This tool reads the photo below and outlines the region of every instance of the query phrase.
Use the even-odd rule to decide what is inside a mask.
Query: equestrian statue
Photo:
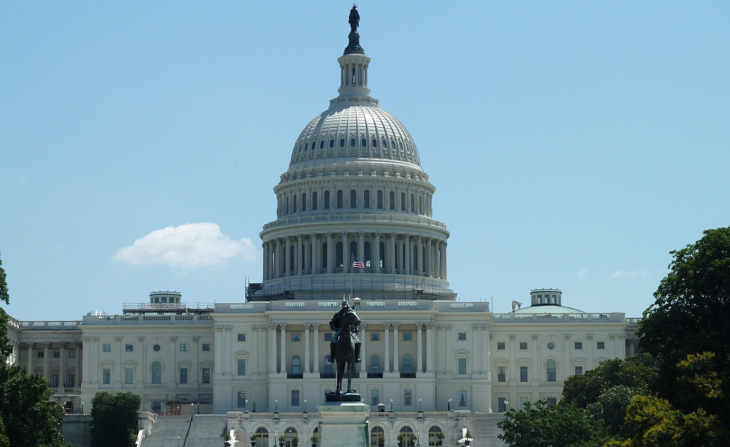
[[[359,357],[361,344],[356,334],[359,332],[359,328],[361,321],[355,312],[349,306],[347,301],[343,299],[342,308],[333,317],[329,324],[331,329],[335,331],[330,344],[331,358],[337,365],[337,382],[335,395],[340,396],[343,394],[342,389],[342,383],[344,376],[346,370],[347,372],[347,389],[345,394],[352,395],[351,379],[355,372],[356,363],[362,362]]]

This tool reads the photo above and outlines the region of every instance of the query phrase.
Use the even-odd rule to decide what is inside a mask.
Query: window
[[[499,397],[498,400],[498,411],[499,413],[503,413],[507,411],[506,405],[507,407],[507,401],[505,397]]]
[[[583,373],[583,366],[575,366],[574,370],[576,375],[582,375]]]
[[[324,341],[331,341],[332,339],[332,333],[326,332],[328,333],[324,333]]]
[[[297,355],[296,355],[292,357],[292,373],[295,374],[301,374],[301,361],[299,356]]]
[[[237,336],[237,341],[241,342],[245,342],[246,340],[246,334],[244,333],[238,333]]]
[[[403,341],[412,341],[412,333],[410,332],[404,332],[403,335]]]
[[[442,432],[441,428],[437,426],[433,426],[429,428],[428,433],[428,446],[435,446],[439,443],[439,438],[438,434]]]
[[[467,336],[466,332],[458,332],[457,337],[458,340],[461,341],[466,341],[467,337]]]
[[[125,368],[125,384],[133,384],[133,375],[134,371],[133,368]]]
[[[179,371],[179,383],[182,384],[187,384],[188,382],[188,368],[186,367],[181,367]]]
[[[380,373],[380,363],[379,356],[374,354],[371,358],[371,373],[376,373],[374,374]]]
[[[126,344],[125,347],[125,352],[132,352],[134,351],[134,347],[133,344]]]
[[[557,398],[555,397],[548,397],[547,400],[547,405],[548,407],[557,405]]]
[[[404,390],[403,401],[403,405],[406,406],[411,406],[413,405],[412,398],[412,389],[406,389]]]
[[[463,357],[462,358],[458,358],[458,374],[463,375],[467,374],[466,373],[467,359]]]
[[[203,343],[202,346],[202,351],[207,352],[211,350],[211,346],[210,343]]]
[[[528,348],[528,343],[526,342],[519,342],[519,349],[522,350],[527,350]]]
[[[314,212],[315,211],[318,209],[318,194],[316,191],[312,193],[312,201],[311,208]]]
[[[242,376],[246,375],[246,360],[244,359],[237,359],[237,375]]]
[[[500,350],[505,350],[505,342],[497,342],[497,349]]]
[[[597,349],[601,350],[605,349],[605,342],[597,342]]]
[[[161,384],[161,363],[158,361],[156,361],[152,363],[151,375],[152,375],[151,380],[152,378],[151,383],[154,384]]]
[[[410,210],[411,212],[415,212],[415,203],[414,194],[411,194],[410,199]]]
[[[330,191],[325,191],[324,194],[324,205],[323,203],[324,209],[330,209]]]
[[[574,349],[577,350],[582,350],[583,345],[582,342],[576,341],[574,344]]]
[[[354,209],[355,208],[357,207],[357,191],[353,189],[353,190],[350,191],[350,208]]]
[[[401,195],[401,205],[400,207],[401,211],[406,211],[406,196],[404,192],[402,192]]]
[[[187,352],[188,350],[188,344],[186,343],[180,343],[180,347],[179,348],[181,352]]]
[[[526,403],[529,402],[529,398],[524,396],[523,396],[519,398],[520,400],[520,407],[518,407],[522,410],[526,409],[525,408]]]
[[[384,201],[383,192],[382,190],[378,190],[377,193],[377,208],[379,209],[383,209],[384,207]]]
[[[342,190],[338,190],[336,194],[336,200],[337,202],[336,206],[338,209],[342,209],[343,207],[343,192]]]
[[[375,332],[370,334],[371,336],[371,341],[378,341],[380,340],[379,335],[379,333]]]
[[[68,352],[68,357],[71,358],[76,358],[76,349],[70,349]]]
[[[266,428],[262,427],[261,427],[256,430],[256,438],[257,436],[255,447],[269,447],[269,434]]]
[[[555,344],[553,342],[549,342],[547,345],[547,347],[549,350],[553,350],[555,348]]]
[[[103,345],[103,352],[111,352],[111,344],[106,343],[104,344]]]
[[[291,333],[292,337],[291,338],[292,342],[299,342],[300,340],[301,334],[299,333]]]
[[[505,382],[506,380],[506,367],[504,366],[498,366],[498,375],[497,373],[498,378],[497,382]]]
[[[400,429],[399,435],[403,435],[403,441],[401,445],[406,446],[410,446],[416,443],[416,437],[413,430],[410,426],[405,426]]]
[[[304,193],[302,194],[301,207],[301,211],[306,211],[307,207],[307,197],[306,193]]]
[[[405,355],[403,358],[403,372],[409,374],[413,373],[412,372],[412,359],[411,355]]]
[[[57,369],[53,371],[51,381],[51,388],[58,388],[59,384],[59,373]]]
[[[364,208],[368,209],[371,208],[370,193],[370,191],[369,190],[365,190],[364,193]]]
[[[202,370],[202,383],[207,384],[211,383],[211,368],[209,367],[203,367]]]
[[[291,406],[298,407],[300,404],[300,391],[298,390],[291,390]]]
[[[297,211],[297,195],[294,195],[292,199],[292,209],[293,213],[296,213]]]
[[[42,351],[38,351],[37,354],[37,358],[44,358],[44,352]]]
[[[384,444],[385,435],[384,437],[384,431],[382,427],[376,426],[372,428],[370,435],[370,442],[369,447],[378,447]],[[381,438],[383,441],[383,443],[380,442]]]
[[[159,344],[156,344],[153,346],[153,350],[156,352],[160,351],[161,348]]]
[[[528,382],[528,367],[526,366],[520,366],[520,382]]]
[[[457,393],[459,393],[458,404],[459,407],[466,407],[467,405],[467,393],[465,390],[461,390]]]
[[[103,368],[102,373],[102,383],[105,384],[110,384],[110,380],[111,370],[110,368]]]
[[[60,351],[56,350],[54,350],[53,353],[53,358],[60,358]]]
[[[379,393],[379,389],[371,389],[370,404],[372,406],[377,406],[380,402]]]
[[[245,408],[246,406],[246,392],[242,390],[238,392],[237,393],[237,407],[240,408]]]
[[[390,190],[389,196],[389,209],[393,210],[397,209],[396,208],[395,192]]]
[[[556,361],[551,359],[546,362],[546,372],[547,382],[556,382]]]
[[[73,370],[71,370],[68,374],[67,386],[72,387],[72,388],[75,387],[75,371]]]

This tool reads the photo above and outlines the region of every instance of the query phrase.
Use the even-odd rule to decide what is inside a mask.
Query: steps
[[[160,416],[152,427],[150,435],[144,438],[142,442],[142,447],[178,447],[178,435],[180,438],[180,446],[182,446],[189,424],[190,416]]]
[[[474,413],[471,418],[471,427],[472,437],[474,440],[471,444],[476,447],[505,447],[509,444],[507,444],[496,437],[502,432],[497,426],[497,422],[501,421],[505,417],[500,413]]]
[[[202,415],[195,415],[192,423],[185,447],[219,447],[223,446],[224,438],[226,433],[227,419],[227,415],[210,415],[204,414]],[[145,444],[143,447],[147,447]]]

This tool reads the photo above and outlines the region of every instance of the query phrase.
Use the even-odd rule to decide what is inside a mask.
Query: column
[[[439,270],[438,277],[445,280],[445,244],[443,241],[439,242]]]
[[[406,235],[404,243],[405,249],[405,255],[404,259],[405,263],[405,267],[404,274],[408,275],[412,275],[412,269],[411,252],[412,252],[410,240],[410,236]]]
[[[282,264],[281,259],[282,258],[281,251],[281,244],[279,240],[277,240],[273,242],[274,244],[274,253],[275,253],[273,261],[274,263],[274,269],[275,277],[278,278],[281,276],[281,268]]]
[[[417,335],[417,371],[420,375],[423,371],[423,358],[422,333],[423,323],[416,323]]]
[[[137,340],[139,344],[139,350],[142,354],[142,361],[140,367],[136,369],[135,373],[138,381],[141,379],[138,386],[143,388],[147,376],[145,372],[147,367],[146,358],[146,352],[144,344],[145,336],[138,336]],[[87,365],[87,355],[84,355],[84,364]],[[89,350],[85,350],[85,353]],[[85,366],[83,370],[86,370]]]
[[[223,353],[224,357],[223,361],[224,365],[224,373],[226,372],[231,376],[233,372],[232,365],[232,326],[225,326],[223,335],[224,341],[224,348]]]
[[[519,377],[519,371],[517,371],[516,360],[517,353],[516,346],[516,334],[509,334],[509,356],[510,362],[509,369],[510,373],[509,374],[510,380],[509,382],[510,386],[515,386]],[[510,398],[510,402],[514,400],[513,398]]]
[[[277,367],[276,356],[277,352],[276,345],[276,333],[277,325],[273,323],[269,325],[269,341],[270,357],[269,374],[277,374]]]
[[[343,273],[348,273],[351,266],[352,261],[350,253],[348,237],[348,233],[343,231],[342,235],[343,253]]]
[[[74,361],[75,381],[73,385],[74,388],[81,388],[82,372],[79,366],[79,360],[82,354],[82,344],[77,342],[75,345],[76,355]]]
[[[367,337],[366,333],[367,323],[363,322],[360,326],[360,335],[361,347],[360,356],[362,360],[361,367],[361,378],[365,378],[367,373],[367,355],[366,351]]]
[[[564,334],[564,355],[563,366],[564,367],[560,368],[561,372],[560,376],[562,381],[566,380],[572,373],[571,368],[571,348],[572,350],[571,341],[571,334]]]
[[[447,254],[446,247],[447,249],[447,244],[448,243],[444,242],[443,253],[442,251],[443,260],[442,264],[443,274],[443,278],[446,282],[448,280],[447,269]]]
[[[287,277],[291,275],[291,238],[286,236],[284,259],[284,268],[285,276]]]
[[[392,323],[393,331],[393,338],[394,342],[393,355],[393,373],[399,373],[399,352],[398,348],[399,342],[398,331],[399,327],[399,323]]]
[[[335,257],[334,244],[333,237],[331,233],[327,233],[327,273],[330,274],[334,272],[333,268],[335,261]]]
[[[301,274],[302,267],[301,260],[302,238],[295,236],[292,239],[292,244],[294,260],[294,269],[291,276],[297,276]]]
[[[122,336],[116,336],[114,341],[117,341],[117,369],[116,367],[117,375],[116,373],[117,380],[115,384],[116,387],[120,388],[124,382],[123,370],[122,353]],[[63,352],[60,353],[63,355]]]
[[[376,232],[374,236],[374,246],[371,246],[371,250],[373,254],[374,262],[371,259],[372,272],[376,274],[380,273],[380,233]]]
[[[281,365],[280,366],[280,374],[287,374],[286,339],[286,328],[287,324],[280,324],[281,341],[280,352],[281,355],[280,360]]]
[[[423,242],[421,237],[420,236],[416,238],[417,248],[417,273],[415,273],[419,276],[423,276],[424,267],[423,264]]]
[[[268,258],[268,242],[264,242],[263,244],[262,242],[263,260],[263,267],[262,278],[265,282],[268,278],[268,266],[267,262]]]
[[[386,242],[386,273],[393,274],[395,270],[395,258],[394,254],[395,250],[395,234],[390,233]]]
[[[66,351],[68,343],[63,341],[60,345],[59,373],[59,388],[65,392],[64,388],[66,387],[66,376],[67,376],[66,372],[67,368],[66,363],[66,359],[67,351]]]
[[[390,346],[389,337],[390,323],[384,323],[384,343],[385,347],[384,360],[384,366],[383,373],[390,373],[390,364],[389,360],[390,356]]]
[[[51,382],[50,377],[51,379],[50,362],[50,342],[46,342],[43,344],[44,360],[43,375],[45,379],[50,387]]]
[[[433,372],[433,356],[436,351],[435,351],[433,343],[433,324],[429,322],[426,326],[427,331],[426,350],[427,354],[426,355],[426,372]]]
[[[481,369],[487,374],[489,379],[491,379],[491,371],[489,363],[490,355],[491,355],[490,351],[489,334],[489,325],[482,325],[482,364]]]
[[[471,362],[471,374],[480,372],[481,358],[481,350],[479,337],[480,333],[480,325],[472,325],[472,329],[471,340],[472,346],[473,358]]]
[[[28,342],[28,347],[27,368],[27,373],[32,375],[33,371],[33,343],[31,342],[29,344]]]
[[[308,323],[304,323],[304,330],[305,347],[304,366],[304,373],[306,374],[310,373],[310,367],[309,369],[310,361],[310,335],[309,331],[311,326],[312,325]]]
[[[540,348],[538,345],[538,334],[531,334],[531,344],[530,348],[532,349],[532,365],[529,378],[533,385],[534,386],[539,385],[539,379],[541,371],[539,362],[540,354]]]
[[[223,327],[219,326],[215,327],[214,350],[214,376],[222,375],[224,371],[222,360],[223,350]]]
[[[449,373],[453,373],[453,362],[451,357],[453,354],[452,343],[453,345],[452,336],[452,325],[444,325],[445,332],[446,348],[445,353],[447,357],[445,360],[446,365],[445,372]]]
[[[319,324],[315,322],[314,327],[314,372],[315,374],[319,374]]]
[[[305,242],[305,274],[315,274],[316,270],[314,266],[316,266],[316,253],[315,234],[310,234],[309,242]]]

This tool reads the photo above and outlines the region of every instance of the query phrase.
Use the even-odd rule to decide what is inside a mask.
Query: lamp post
[[[180,437],[178,434],[177,439],[177,443],[178,447],[180,446]]]
[[[448,411],[452,411],[452,399],[449,399],[448,402]]]
[[[82,400],[81,405],[81,414],[84,414],[84,403]]]
[[[249,413],[248,409],[247,408],[248,399],[245,399],[244,402],[244,413]]]

